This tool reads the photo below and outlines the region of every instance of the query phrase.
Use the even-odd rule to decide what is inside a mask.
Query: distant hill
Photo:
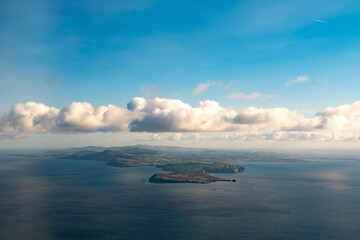
[[[80,159],[95,160],[110,161],[118,159],[132,159],[137,160],[141,158],[142,156],[147,155],[151,155],[158,154],[158,152],[156,151],[136,147],[116,148],[112,148],[103,150],[100,148],[94,147],[90,147],[92,148],[84,148],[87,150],[82,150],[77,152],[71,153],[70,154],[66,156],[66,158],[71,159]],[[121,150],[113,150],[115,149],[123,149]]]
[[[190,148],[171,146],[161,146],[145,145],[137,144],[139,145],[129,146],[125,146],[117,147],[119,146],[107,147],[96,146],[76,147],[75,147],[67,149],[65,150],[70,152],[87,151],[94,151],[98,152],[100,151],[107,150],[124,151],[132,149],[140,149],[138,150],[144,149],[156,151],[177,152],[197,152],[208,151],[208,149],[194,148]]]
[[[304,160],[289,155],[270,152],[255,152],[200,149],[160,146],[137,145],[133,146],[113,147],[104,147],[92,146],[77,148],[72,148],[56,151],[45,152],[34,154],[22,154],[20,155],[38,158],[59,159],[92,160],[105,161],[114,166],[120,166],[124,167],[153,165],[151,166],[172,166],[168,164],[177,164],[177,167],[173,166],[170,168],[179,169],[179,164],[215,164],[224,164],[240,162],[299,162]],[[225,167],[220,167],[221,171],[225,171]],[[233,167],[227,171],[236,171]],[[212,171],[216,171],[213,165]],[[194,165],[190,169],[195,169]],[[203,165],[204,169],[207,165]]]

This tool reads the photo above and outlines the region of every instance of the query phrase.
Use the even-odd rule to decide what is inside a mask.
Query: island
[[[231,181],[235,182],[236,180],[235,179],[231,180],[224,179],[217,177],[205,172],[178,172],[176,173],[160,173],[154,174],[151,178],[150,176],[149,182],[154,183],[196,183],[207,184],[211,182],[221,181],[225,181],[229,182]]]

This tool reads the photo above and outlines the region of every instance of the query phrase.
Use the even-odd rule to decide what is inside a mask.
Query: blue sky
[[[101,1],[40,1],[33,2],[17,0],[9,1],[1,0],[0,8],[0,111],[6,113],[16,104],[33,101],[61,109],[73,102],[84,101],[91,103],[95,107],[111,104],[124,108],[135,97],[155,97],[177,99],[196,107],[203,100],[217,101],[221,106],[240,109],[252,106],[259,108],[272,108],[281,107],[298,111],[309,118],[329,106],[335,107],[344,104],[351,104],[359,99],[360,79],[360,1],[162,1],[153,0]],[[193,90],[201,83],[209,83],[210,87],[195,95]],[[228,98],[230,94],[236,95],[240,93],[244,96],[258,93],[257,97]],[[305,77],[306,81],[295,81],[300,77]]]

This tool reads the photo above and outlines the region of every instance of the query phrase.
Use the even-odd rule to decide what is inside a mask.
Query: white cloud
[[[233,126],[232,120],[237,114],[235,110],[223,108],[217,102],[206,100],[208,101],[201,101],[199,107],[193,107],[176,99],[169,99],[157,98],[149,100],[146,100],[142,98],[134,98],[128,105],[129,110],[143,114],[141,118],[133,120],[129,126],[130,131],[143,132],[184,132],[217,131],[223,131],[232,130]]]
[[[289,86],[293,84],[297,84],[305,82],[310,81],[310,78],[308,76],[304,75],[300,76],[299,76],[295,79],[289,80],[286,84],[286,86]]]
[[[21,135],[28,133],[43,133],[47,132],[56,133],[93,132],[99,131],[104,132],[127,131],[129,123],[134,119],[138,118],[140,113],[117,107],[113,105],[103,106],[96,109],[90,104],[86,102],[74,102],[68,106],[66,106],[61,110],[53,107],[49,107],[41,103],[32,102],[28,102],[24,104],[16,104],[11,110],[9,114],[0,114],[0,135],[4,136]]]
[[[263,100],[275,97],[274,95],[264,95],[260,93],[256,92],[254,92],[250,94],[246,94],[242,92],[240,93],[232,93],[227,96],[228,98],[233,99],[250,100],[261,99]]]
[[[205,83],[199,83],[198,85],[193,91],[194,94],[200,94],[206,90],[210,87],[216,84],[217,84],[217,82],[209,80]]]
[[[169,99],[161,98],[147,99],[139,97],[132,99],[128,104],[126,109],[112,105],[102,106],[95,108],[88,102],[74,102],[60,109],[47,106],[41,103],[30,102],[14,105],[9,113],[0,113],[0,137],[20,136],[33,133],[71,133],[94,132],[149,132],[154,133],[150,140],[160,140],[159,132],[171,132],[175,134],[167,140],[202,140],[207,139],[197,133],[204,132],[228,132],[224,135],[224,139],[245,141],[256,140],[285,141],[300,140],[327,141],[359,141],[360,125],[360,101],[335,107],[329,107],[309,118],[305,118],[300,112],[282,108],[263,108],[249,107],[236,111],[231,108],[225,108],[215,101],[201,101],[199,106],[194,107],[177,99]],[[182,134],[190,131],[194,134]]]
[[[151,141],[161,141],[161,136],[157,134],[154,134],[149,137],[144,140]]]

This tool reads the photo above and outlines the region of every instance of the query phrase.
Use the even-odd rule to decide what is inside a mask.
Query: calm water
[[[0,157],[0,239],[194,239],[304,239],[308,240],[359,239],[360,231],[360,161],[328,161],[313,163],[247,163],[247,172],[239,174],[215,174],[221,177],[238,180],[234,183],[220,182],[207,185],[197,184],[152,184],[147,182],[149,177],[160,170],[152,167],[130,168],[119,168],[108,166],[104,162],[67,160],[40,160],[17,157],[9,157],[4,154]]]

